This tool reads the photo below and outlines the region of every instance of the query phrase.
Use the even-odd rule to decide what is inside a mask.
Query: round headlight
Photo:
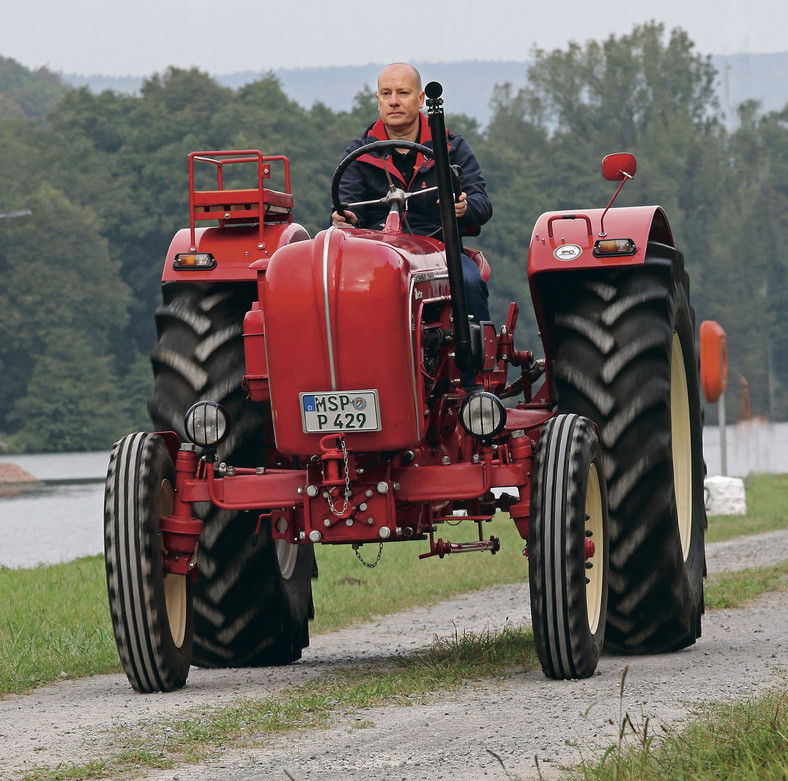
[[[504,426],[506,421],[506,410],[500,399],[492,393],[484,392],[478,392],[470,395],[464,401],[460,410],[460,421],[463,427],[468,433],[477,438],[488,439],[498,434]]]
[[[224,410],[218,403],[210,401],[201,401],[194,404],[187,412],[184,419],[185,434],[190,441],[201,447],[213,447],[223,440],[229,429],[229,420]]]

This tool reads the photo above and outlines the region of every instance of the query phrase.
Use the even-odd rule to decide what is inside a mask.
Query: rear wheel
[[[691,644],[700,636],[705,567],[704,538],[706,522],[703,494],[702,419],[694,338],[694,316],[689,303],[688,281],[679,256],[673,252],[672,262],[597,274],[589,273],[562,282],[561,301],[568,302],[555,315],[555,348],[554,377],[560,410],[577,412],[595,421],[600,429],[607,471],[610,512],[610,590],[606,644],[610,650],[626,653],[650,653],[674,650]]]
[[[257,546],[251,546],[260,511],[230,512],[207,504],[195,506],[195,513],[206,522],[200,541],[199,576],[194,588],[195,629],[193,663],[208,667],[233,667],[288,663],[301,657],[302,648],[309,644],[308,620],[312,617],[311,578],[315,569],[312,546],[293,546],[271,539],[270,523],[263,523]],[[236,466],[258,466],[266,464],[266,441],[271,412],[267,404],[249,402],[241,384],[244,372],[243,319],[256,297],[256,285],[241,283],[167,283],[163,289],[164,304],[155,312],[159,341],[152,354],[155,384],[149,410],[155,426],[183,435],[183,414],[195,402],[206,398],[221,403],[229,413],[232,425],[228,439],[219,446],[218,459]]]
[[[587,419],[574,415],[560,415],[547,422],[540,437],[535,457],[528,547],[531,608],[536,649],[545,675],[557,679],[585,678],[594,673],[602,650],[606,620],[608,556],[606,491],[601,451],[593,425]]]
[[[140,692],[170,691],[185,685],[191,660],[193,620],[190,576],[165,572],[160,517],[172,514],[176,471],[163,439],[153,434],[138,433],[123,438],[115,445],[110,458],[105,495],[105,564],[110,607],[116,642],[123,667],[134,689]]]
[[[264,519],[256,545],[251,545],[258,514],[250,512],[237,513],[211,508],[201,540],[198,586],[203,581],[201,590],[195,597],[195,612],[201,628],[199,655],[195,649],[195,663],[207,667],[234,667],[287,664],[300,658],[304,647],[309,645],[308,621],[312,616],[311,579],[315,565],[311,546],[293,545],[271,537],[271,522]]]

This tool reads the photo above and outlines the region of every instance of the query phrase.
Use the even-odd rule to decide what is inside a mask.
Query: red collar
[[[372,126],[366,136],[379,140],[388,140],[388,135],[382,119],[378,119]],[[420,113],[420,130],[419,143],[423,144],[432,140],[431,132],[426,117]],[[432,160],[427,159],[422,153],[418,151],[414,169],[414,176],[426,163],[427,167],[432,164]],[[384,169],[384,161],[379,157],[371,155],[363,155],[358,159]],[[385,168],[408,187],[409,183],[405,182],[389,156],[385,163]]]
[[[421,113],[419,114],[420,124],[419,143],[423,144],[432,140],[431,131],[426,117]],[[382,119],[378,119],[372,126],[368,134],[378,140],[387,140],[389,137]]]

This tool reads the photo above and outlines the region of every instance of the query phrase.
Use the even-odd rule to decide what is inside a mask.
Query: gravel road
[[[348,781],[359,779],[506,779],[557,778],[563,768],[616,741],[620,706],[619,691],[623,669],[629,665],[622,706],[635,722],[649,717],[654,730],[660,724],[680,724],[696,703],[738,697],[774,686],[788,665],[788,593],[764,595],[746,609],[707,613],[701,640],[694,646],[674,654],[639,657],[602,656],[596,676],[582,681],[548,681],[539,670],[466,686],[461,691],[430,696],[425,704],[370,709],[342,714],[330,729],[261,739],[252,749],[227,751],[208,764],[148,772],[146,778],[171,781],[278,779]],[[0,778],[20,778],[36,767],[54,768],[61,763],[83,764],[118,750],[119,734],[164,718],[172,719],[191,711],[259,698],[323,675],[336,665],[361,665],[429,645],[435,634],[450,636],[464,630],[476,632],[529,621],[527,585],[501,587],[452,599],[438,605],[384,617],[362,627],[314,637],[301,662],[285,668],[213,671],[192,669],[186,688],[177,694],[140,696],[132,692],[124,676],[113,675],[63,682],[0,701]],[[788,558],[788,530],[706,546],[710,572],[765,566]]]

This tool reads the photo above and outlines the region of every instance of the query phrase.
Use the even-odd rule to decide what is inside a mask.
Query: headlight
[[[218,403],[210,401],[201,401],[194,404],[187,412],[184,419],[185,434],[191,442],[202,447],[213,447],[223,440],[229,429],[229,420],[224,410]]]
[[[506,421],[506,410],[500,399],[492,393],[484,392],[476,392],[467,397],[460,410],[460,421],[463,427],[468,433],[477,438],[488,439],[498,434],[504,426]]]

